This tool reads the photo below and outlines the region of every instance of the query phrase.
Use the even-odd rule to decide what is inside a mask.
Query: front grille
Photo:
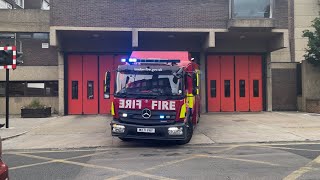
[[[120,117],[120,121],[123,122],[131,124],[150,125],[155,125],[172,124],[175,122],[176,116],[176,112],[174,111],[151,111],[151,117],[147,119],[146,119],[142,117],[142,110],[120,110],[119,113]],[[169,115],[170,117],[171,118],[160,119],[160,115],[164,115],[165,117]],[[125,118],[120,116],[124,113],[125,113],[129,115]]]

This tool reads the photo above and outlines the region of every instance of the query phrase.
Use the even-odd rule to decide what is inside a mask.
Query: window
[[[58,96],[58,81],[53,81],[49,82],[46,82],[45,85],[46,93],[45,91],[45,96]]]
[[[19,83],[21,82],[15,82],[11,83],[10,81],[9,88],[9,96],[23,96],[25,93],[25,83],[23,82]]]
[[[49,38],[49,33],[17,33],[18,40],[19,39],[28,39],[43,40],[48,40]]]
[[[111,79],[110,78],[111,74],[108,70],[108,72],[106,72],[105,77],[105,79],[103,83],[104,83],[104,99],[109,99],[110,97],[110,91],[111,87],[110,86],[111,82],[110,84]]]
[[[49,34],[47,33],[33,33],[33,39],[42,40],[48,40],[49,38]]]
[[[6,86],[5,88],[5,83],[0,83],[0,96],[4,96],[5,94],[5,90]]]
[[[231,0],[231,17],[234,18],[272,18],[272,5],[273,0]]]
[[[26,89],[26,94],[30,96],[32,96],[43,95],[45,92],[45,84],[43,83],[32,83],[34,82],[30,83],[28,81]]]
[[[210,87],[211,97],[216,97],[216,80],[211,80],[210,83]]]
[[[78,81],[72,81],[72,99],[78,99]]]
[[[94,99],[94,81],[88,81],[87,84],[87,98],[90,99]]]
[[[259,97],[259,80],[253,80],[253,96],[255,97]]]
[[[44,97],[42,96],[53,97],[58,96],[58,81],[35,82],[16,81],[11,81],[9,85],[9,96],[14,97]],[[0,82],[0,96],[5,96],[5,90],[6,82],[1,81],[3,82]]]
[[[239,80],[239,91],[240,97],[245,97],[245,80]]]
[[[230,97],[231,95],[231,87],[230,80],[225,80],[224,83],[224,91],[225,97]]]

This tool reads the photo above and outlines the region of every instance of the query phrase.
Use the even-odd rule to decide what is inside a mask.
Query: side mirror
[[[192,93],[194,96],[198,94],[198,88],[197,75],[198,74],[194,73],[192,75],[192,84],[193,88],[192,89]]]
[[[193,88],[192,93],[195,97],[197,94],[197,88]]]
[[[104,99],[109,99],[110,97],[110,88],[111,90],[110,85],[111,79],[111,75],[110,71],[107,71],[105,75],[104,86]]]

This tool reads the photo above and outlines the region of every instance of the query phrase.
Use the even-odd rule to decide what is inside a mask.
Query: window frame
[[[269,0],[270,2],[270,16],[269,18],[257,17],[258,18],[252,17],[238,17],[240,18],[233,17],[234,5],[234,1],[236,0],[229,0],[229,19],[273,19],[274,17],[274,8],[275,0]]]

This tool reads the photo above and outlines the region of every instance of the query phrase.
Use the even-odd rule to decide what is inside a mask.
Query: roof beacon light
[[[134,58],[124,59],[125,58],[121,59],[121,62],[126,62],[130,64],[133,63],[153,63],[157,64],[166,63],[164,64],[171,63],[180,63],[180,60],[174,59],[138,59]]]
[[[137,59],[135,58],[129,58],[129,62],[134,63],[132,62],[137,62]]]

